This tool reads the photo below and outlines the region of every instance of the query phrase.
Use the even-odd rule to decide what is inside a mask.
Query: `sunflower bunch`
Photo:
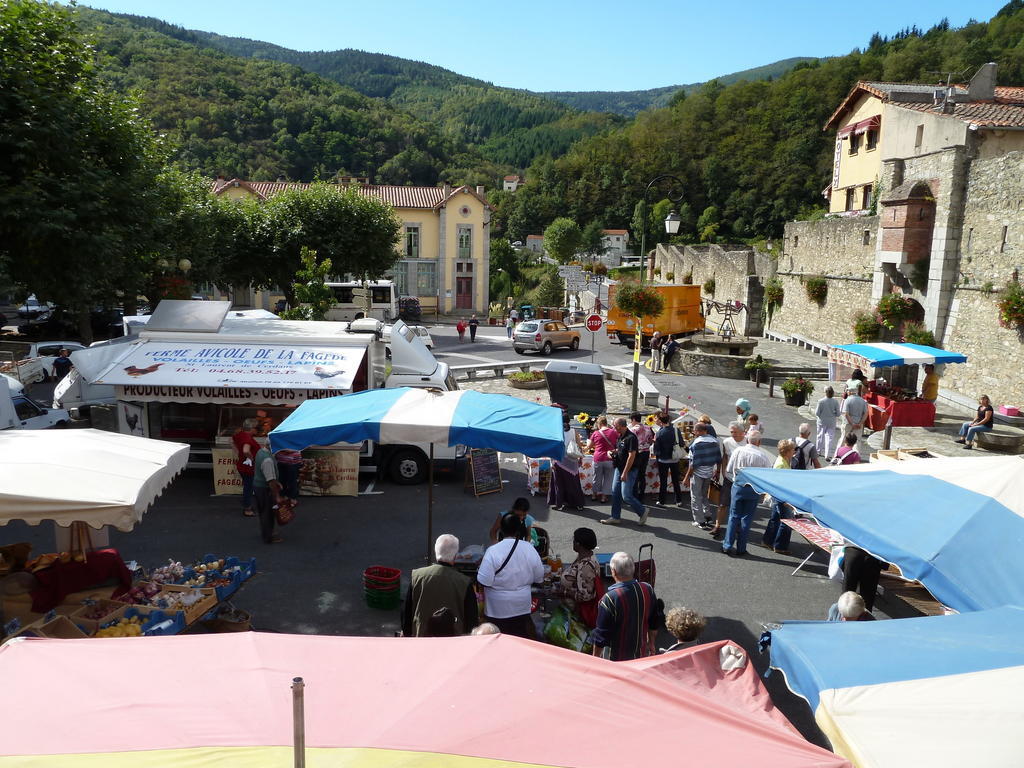
[[[657,415],[652,413],[647,415],[644,419],[644,423],[648,426],[652,427],[656,424],[657,420]]]

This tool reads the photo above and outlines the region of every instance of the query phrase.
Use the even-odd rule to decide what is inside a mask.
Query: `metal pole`
[[[591,338],[592,342],[591,347],[591,364],[595,363],[594,362],[595,346],[596,332],[591,331]]]
[[[769,377],[769,389],[768,394],[769,398],[774,397],[775,377]]]
[[[647,186],[641,201],[641,222],[642,226],[641,231],[640,271],[639,279],[642,284],[645,280],[645,268],[644,270],[646,246],[645,248],[646,232],[646,198],[650,185]],[[634,391],[634,401],[635,399],[635,389]],[[635,401],[633,407],[635,411]]]
[[[295,677],[291,687],[293,695],[293,732],[294,768],[305,768],[304,690],[304,682],[302,677]]]
[[[891,420],[886,426],[884,430],[883,437],[883,444],[882,446],[883,450],[889,450],[891,445],[892,427]]]
[[[434,461],[434,445],[431,441],[429,449],[428,488],[428,503],[427,530],[426,553],[425,560],[428,564],[431,560],[432,542],[432,519],[433,497]]]
[[[631,393],[631,412],[637,412],[639,367],[642,344],[641,319],[637,318],[636,332],[634,338],[633,379]]]

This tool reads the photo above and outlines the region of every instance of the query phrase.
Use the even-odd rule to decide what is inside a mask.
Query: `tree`
[[[553,269],[544,278],[538,290],[537,297],[537,301],[540,306],[553,307],[562,307],[564,296],[564,285],[562,280]]]
[[[332,273],[332,263],[330,259],[324,259],[318,263],[316,252],[303,246],[301,253],[302,266],[297,272],[291,289],[299,304],[281,313],[281,318],[293,320],[324,320],[334,301],[333,293],[326,283]]]
[[[581,236],[581,251],[593,261],[599,258],[605,253],[607,249],[604,243],[604,229],[602,224],[597,221],[591,221],[584,229]]]
[[[579,227],[573,220],[562,217],[554,220],[544,231],[544,249],[557,261],[563,264],[567,263],[576,255],[580,248],[582,240],[582,233]]]
[[[719,213],[717,208],[713,206],[708,206],[697,220],[697,231],[701,242],[716,242],[718,231],[721,225],[719,218]]]
[[[0,4],[0,170],[0,267],[25,291],[54,302],[76,317],[82,339],[92,340],[89,311],[97,304],[111,304],[136,287],[143,271],[137,262],[152,249],[152,221],[162,202],[157,181],[166,153],[135,102],[109,92],[93,68],[89,49],[79,37],[70,12],[55,4],[23,0]]]
[[[351,274],[359,277],[378,278],[395,263],[401,223],[390,206],[380,200],[362,195],[358,190],[320,183],[301,190],[290,190],[274,197],[265,203],[247,202],[243,204],[245,224],[222,272],[222,279],[236,285],[252,285],[257,288],[281,287],[290,306],[298,305],[292,287],[293,278],[302,267],[303,248],[314,251],[319,259],[330,259],[337,275]]]

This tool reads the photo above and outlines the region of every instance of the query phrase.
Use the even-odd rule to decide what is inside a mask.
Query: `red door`
[[[473,309],[472,284],[472,277],[456,277],[456,309]]]

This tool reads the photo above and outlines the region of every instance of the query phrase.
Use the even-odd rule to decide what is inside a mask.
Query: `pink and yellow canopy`
[[[15,640],[0,647],[0,676],[9,695],[7,713],[0,720],[0,768],[63,768],[73,766],[152,768],[156,766],[258,768],[289,765],[292,739],[291,680],[299,675],[305,679],[306,765],[387,768],[510,768],[514,766],[613,768],[632,765],[781,766],[848,766],[848,762],[803,740],[774,708],[753,667],[737,647],[724,641],[636,662],[615,663],[507,636],[409,639],[243,634],[89,640]]]

